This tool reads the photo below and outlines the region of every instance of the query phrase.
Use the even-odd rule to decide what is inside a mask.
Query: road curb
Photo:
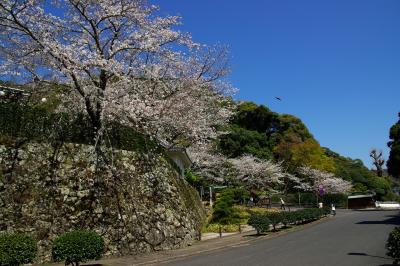
[[[212,253],[218,251],[250,245],[251,243],[275,238],[299,231],[307,229],[314,226],[328,221],[334,219],[334,217],[328,216],[321,219],[305,224],[295,226],[275,232],[270,232],[266,235],[256,236],[256,231],[251,231],[241,234],[237,234],[224,237],[206,240],[197,242],[191,246],[182,249],[161,251],[149,254],[144,254],[142,257],[138,256],[126,257],[126,261],[132,259],[131,261],[125,263],[119,260],[124,260],[124,257],[104,259],[105,260],[93,261],[84,265],[91,265],[95,264],[100,265],[112,265],[116,264],[121,265],[134,265],[138,266],[143,265],[158,265],[182,260],[196,255]],[[162,256],[162,258],[155,258],[158,256]]]

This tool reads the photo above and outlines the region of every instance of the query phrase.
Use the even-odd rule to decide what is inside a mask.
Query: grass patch
[[[215,222],[211,222],[212,216],[210,215],[208,216],[207,223],[203,225],[202,229],[202,233],[208,233],[212,232],[218,234],[220,226],[223,233],[238,232],[239,230],[239,224],[243,225],[248,223],[249,217],[250,219],[251,214],[261,214],[278,213],[282,211],[276,209],[256,207],[248,207],[240,205],[236,205],[232,207],[235,211],[235,212],[238,217],[238,222],[230,224],[224,224]]]

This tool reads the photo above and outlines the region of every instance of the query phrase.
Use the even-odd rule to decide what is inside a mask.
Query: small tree
[[[280,224],[283,220],[283,214],[279,212],[271,212],[273,213],[268,213],[267,216],[269,220],[270,220],[273,227],[273,230],[276,231],[276,226]]]
[[[13,265],[19,265],[23,264],[32,263],[35,257],[36,257],[37,247],[36,241],[30,236],[23,234],[0,234],[0,266]]]
[[[384,165],[385,161],[383,157],[383,155],[382,151],[377,151],[376,149],[372,149],[370,153],[370,156],[373,160],[373,164],[376,168],[376,172],[379,177],[382,177],[383,175],[383,171],[382,166]]]
[[[54,241],[52,253],[54,261],[65,261],[65,265],[72,265],[79,266],[79,262],[85,262],[89,260],[102,258],[101,257],[104,251],[104,241],[101,236],[96,233],[92,231],[86,230],[76,230],[64,234],[60,236]]]
[[[271,222],[266,215],[258,214],[252,214],[248,221],[248,224],[256,229],[258,235],[260,235],[260,234],[268,231],[270,226]]]
[[[211,222],[213,222],[223,224],[233,224],[238,223],[240,222],[240,218],[238,212],[233,206],[236,201],[235,196],[235,190],[233,189],[225,189],[217,200],[214,207],[213,214]]]
[[[386,244],[387,251],[387,255],[393,258],[394,260],[394,264],[397,265],[400,261],[400,227],[396,227],[389,235],[389,237]]]

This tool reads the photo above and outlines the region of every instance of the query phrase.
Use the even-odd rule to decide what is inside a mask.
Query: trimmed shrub
[[[228,188],[228,189],[223,190],[221,194],[217,199],[214,206],[212,218],[210,222],[212,223],[229,224],[236,224],[240,223],[240,216],[238,210],[234,208],[233,207],[236,202],[235,195],[235,189]]]
[[[273,230],[276,231],[276,226],[283,221],[283,214],[279,212],[275,212],[277,213],[268,213],[267,216],[269,220],[270,220],[273,227]]]
[[[66,261],[66,265],[70,264],[78,266],[80,262],[85,262],[89,260],[101,258],[104,250],[104,240],[98,234],[93,231],[85,230],[75,230],[61,235],[54,241],[52,253],[54,261]]]
[[[270,227],[271,222],[268,218],[267,215],[253,214],[249,217],[248,224],[252,226],[256,229],[258,235],[259,234],[269,231],[269,225]]]
[[[230,224],[226,225],[216,224],[208,224],[203,227],[202,232],[205,233],[213,232],[214,233],[219,233],[220,227],[221,229],[221,231],[226,233],[237,232],[239,231],[239,224]]]
[[[393,258],[394,260],[394,264],[397,265],[400,261],[400,227],[397,227],[390,233],[386,244],[387,254],[389,256]]]
[[[325,209],[314,208],[310,209],[304,209],[293,212],[296,217],[297,222],[304,223],[310,222],[311,221],[316,220],[320,218],[325,215],[329,210],[329,212],[331,211],[327,208]]]
[[[285,212],[283,213],[282,214],[282,224],[286,227],[291,224],[293,224],[297,222],[297,217],[296,212]]]
[[[9,234],[5,233],[0,235],[0,266],[15,266],[23,264],[32,263],[36,256],[37,250],[37,244],[33,237],[23,234]]]

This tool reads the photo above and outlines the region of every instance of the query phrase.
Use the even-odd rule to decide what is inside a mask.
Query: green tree
[[[319,143],[314,140],[309,139],[301,143],[292,146],[292,161],[294,165],[299,166],[306,166],[323,171],[330,172],[334,172],[335,168],[334,161],[330,157],[326,156],[323,148],[319,144]]]
[[[391,141],[388,142],[388,145],[391,150],[389,156],[389,158],[387,162],[388,173],[394,177],[399,178],[400,178],[400,112],[398,113],[399,119],[399,121],[391,127],[390,132],[390,137]]]
[[[230,126],[230,134],[222,135],[219,142],[219,147],[223,154],[229,157],[233,158],[238,157],[245,154],[251,154],[259,158],[264,159],[272,159],[271,145],[272,145],[266,135],[257,131],[251,130],[246,129],[235,125]]]

